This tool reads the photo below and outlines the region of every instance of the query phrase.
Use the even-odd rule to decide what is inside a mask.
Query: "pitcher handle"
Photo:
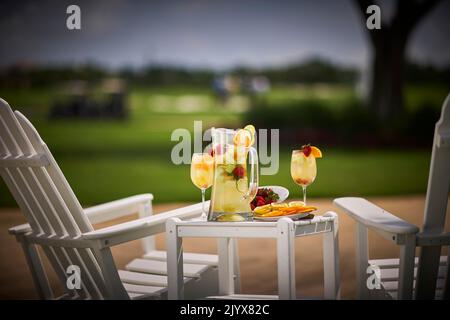
[[[242,197],[246,200],[250,199],[253,200],[257,193],[259,182],[259,174],[258,155],[256,149],[250,146],[249,151],[250,175],[249,176],[249,187],[247,193]]]

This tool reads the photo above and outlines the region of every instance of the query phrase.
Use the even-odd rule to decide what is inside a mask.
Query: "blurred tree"
[[[382,119],[387,119],[392,116],[400,114],[403,110],[403,94],[405,51],[407,44],[413,30],[423,18],[441,0],[397,0],[393,16],[389,24],[382,20],[381,29],[367,29],[372,47],[373,55],[369,96],[369,107]],[[355,0],[357,5],[364,17],[364,27],[366,23],[367,16],[366,11],[369,5],[378,4],[373,0]]]

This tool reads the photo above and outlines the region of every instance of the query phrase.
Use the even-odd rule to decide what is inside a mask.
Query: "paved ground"
[[[18,209],[10,209],[0,208],[0,299],[35,299],[36,295],[28,269],[19,244],[7,232],[8,227],[26,222]],[[239,247],[242,283],[242,289],[243,293],[268,294],[275,294],[277,289],[276,266],[276,245],[275,240],[263,239],[259,240],[251,239],[241,239],[239,243]],[[318,235],[296,239],[296,269],[297,291],[299,296],[321,297],[323,288],[322,245],[322,237]],[[309,201],[319,207],[319,214],[332,209],[339,214],[340,224],[340,260],[342,283],[342,297],[350,299],[354,297],[355,291],[355,268],[354,253],[355,247],[354,236],[355,226],[354,222],[338,209],[333,207],[330,199],[313,199]],[[421,226],[423,218],[424,196],[409,196],[407,197],[371,198],[370,200],[411,223]],[[370,232],[370,250],[371,258],[386,258],[398,256],[398,248],[386,240]],[[139,242],[133,242],[113,248],[113,252],[118,268],[122,267],[133,258],[139,256],[142,252]],[[217,243],[211,239],[197,239],[193,238],[184,240],[184,250],[188,252],[215,253]],[[171,204],[169,205],[154,205],[156,213],[181,206],[184,204]],[[158,235],[157,240],[157,247],[162,250],[165,246],[165,240],[163,235]],[[52,283],[57,283],[56,278],[52,273],[50,279]],[[447,219],[447,230],[450,230],[450,219]]]

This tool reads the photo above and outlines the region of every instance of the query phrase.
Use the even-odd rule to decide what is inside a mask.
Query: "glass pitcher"
[[[241,146],[234,144],[234,138],[237,131],[229,129],[219,128],[212,128],[211,132],[212,142],[212,148],[214,156],[214,176],[212,188],[210,208],[207,221],[250,221],[254,218],[250,207],[250,203],[256,195],[258,187],[258,157],[256,149],[252,147]]]

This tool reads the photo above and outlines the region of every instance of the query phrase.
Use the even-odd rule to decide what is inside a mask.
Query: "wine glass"
[[[316,159],[314,156],[305,156],[302,150],[292,150],[291,167],[291,175],[294,182],[302,187],[303,195],[303,201],[306,206],[306,189],[315,179],[317,174]]]
[[[192,157],[190,172],[191,180],[195,186],[201,189],[202,199],[202,211],[201,220],[207,220],[207,214],[205,211],[204,203],[205,201],[205,193],[206,189],[210,187],[213,183],[214,163],[214,158],[210,154],[204,153],[194,153]]]

